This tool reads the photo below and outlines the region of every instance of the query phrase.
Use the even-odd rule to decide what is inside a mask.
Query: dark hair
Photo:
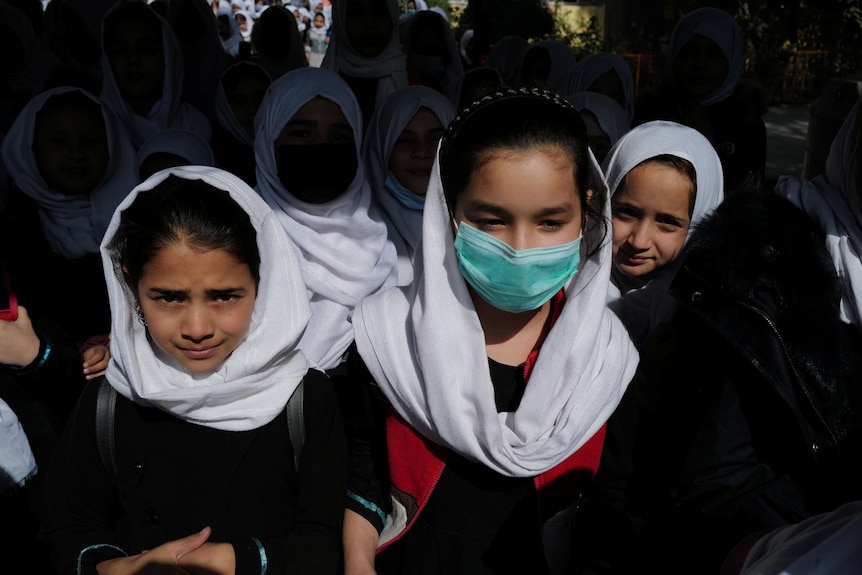
[[[441,176],[444,193],[450,212],[454,212],[457,197],[466,189],[474,171],[483,166],[494,152],[509,150],[524,151],[544,146],[560,149],[571,161],[584,215],[591,214],[590,222],[606,227],[606,223],[598,210],[590,206],[601,205],[602,198],[591,204],[588,200],[587,190],[591,188],[588,143],[585,125],[575,107],[553,92],[536,88],[505,89],[485,97],[463,110],[450,124],[442,141],[440,155]]]
[[[683,158],[669,154],[661,154],[649,158],[638,163],[634,168],[648,164],[659,164],[674,169],[683,175],[690,181],[691,185],[689,216],[693,213],[694,204],[697,192],[697,183],[696,170],[693,164],[689,161]],[[626,183],[626,179],[624,176],[615,191],[611,191],[612,195],[625,190]]]
[[[247,213],[226,192],[200,180],[188,180],[171,175],[151,190],[140,192],[132,204],[124,211],[112,246],[127,274],[127,280],[134,289],[142,275],[144,266],[162,249],[177,242],[183,242],[204,251],[223,250],[235,257],[237,261],[247,264],[256,283],[259,282],[260,257],[254,228]]]

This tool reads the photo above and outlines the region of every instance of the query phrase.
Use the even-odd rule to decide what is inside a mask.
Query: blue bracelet
[[[87,547],[82,550],[79,554],[77,565],[77,574],[80,575],[82,574],[83,564],[83,557],[86,552],[97,549],[101,548],[106,547],[113,549],[120,552],[125,556],[128,556],[126,552],[122,549],[113,545],[107,544],[96,544]]]
[[[355,493],[348,490],[347,493],[348,497],[352,499],[370,511],[374,512],[381,520],[384,525],[386,524],[386,514],[379,506],[372,502],[367,500]]]
[[[261,568],[260,575],[266,575],[268,565],[266,551],[264,545],[256,538],[252,538],[256,545],[257,545],[260,557]]]

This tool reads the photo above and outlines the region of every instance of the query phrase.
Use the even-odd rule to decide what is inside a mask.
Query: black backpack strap
[[[96,413],[96,438],[100,456],[114,486],[118,487],[118,475],[115,460],[114,421],[117,398],[117,392],[107,381],[103,376],[100,381],[97,394]]]
[[[293,446],[294,456],[294,463],[296,471],[299,472],[301,454],[305,440],[304,413],[304,378],[303,378],[290,398],[287,404],[286,412],[288,428],[291,442]]]

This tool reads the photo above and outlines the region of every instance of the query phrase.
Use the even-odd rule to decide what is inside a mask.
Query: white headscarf
[[[548,54],[550,65],[548,76],[545,82],[546,88],[555,92],[562,96],[567,94],[569,76],[576,65],[576,58],[571,48],[563,42],[555,40],[543,40],[533,43],[526,49],[520,57],[518,68],[519,81],[523,83],[523,64],[528,55],[537,50],[545,50]]]
[[[253,137],[248,134],[245,129],[235,115],[231,106],[224,88],[224,84],[221,80],[216,87],[216,99],[215,106],[216,118],[220,126],[229,132],[234,138],[248,146],[249,148],[253,147],[254,141]],[[261,73],[271,80],[270,76],[266,69],[255,61],[240,61],[227,68],[222,76],[222,81],[225,75],[244,67],[252,67],[260,69]]]
[[[243,41],[250,42],[254,24],[255,17],[251,14],[253,13],[246,10],[240,10],[235,12],[233,16],[234,20],[236,20],[236,16],[244,16],[247,25],[245,32],[240,29],[240,33],[243,39]],[[239,27],[239,23],[237,19],[237,24]]]
[[[21,486],[37,472],[37,465],[27,436],[16,414],[6,402],[0,399],[0,496],[4,496],[8,490]]]
[[[330,41],[320,68],[358,78],[379,78],[376,97],[377,106],[381,104],[389,94],[408,85],[406,66],[406,56],[402,50],[399,35],[398,23],[400,11],[397,0],[386,0],[392,24],[392,30],[389,42],[379,55],[372,57],[367,57],[359,54],[349,41],[346,34],[347,5],[350,0],[333,2],[333,10]]]
[[[422,211],[408,209],[386,189],[385,182],[390,173],[389,162],[391,151],[403,131],[416,113],[423,107],[431,109],[445,129],[454,117],[455,111],[448,99],[437,91],[424,86],[410,86],[392,94],[374,114],[363,147],[363,157],[374,199],[380,207],[389,231],[389,239],[394,243],[398,256],[398,285],[405,285],[411,282],[413,269],[412,258],[421,233]]]
[[[256,429],[274,419],[282,410],[309,367],[306,360],[296,346],[308,322],[310,312],[299,268],[289,241],[274,213],[246,183],[229,173],[212,167],[184,166],[161,171],[140,184],[118,208],[101,248],[112,314],[112,357],[106,373],[107,380],[120,394],[139,404],[158,408],[190,423],[227,431],[242,431]],[[230,193],[231,198],[248,214],[257,233],[257,242],[260,255],[260,276],[250,329],[244,340],[216,370],[208,373],[189,373],[150,340],[135,311],[135,297],[124,278],[113,244],[123,211],[131,205],[140,192],[151,189],[171,175],[188,180],[199,180]]]
[[[625,134],[630,130],[630,123],[627,113],[615,100],[603,94],[585,91],[571,94],[565,98],[580,111],[587,110],[595,115],[601,129],[608,137],[612,146]]]
[[[711,143],[699,131],[671,121],[656,120],[637,126],[623,136],[611,150],[605,160],[604,170],[612,198],[628,172],[647,159],[660,155],[671,155],[687,160],[694,166],[696,174],[696,194],[686,242],[699,222],[713,211],[724,200],[723,175],[720,159]],[[630,330],[633,339],[638,342],[660,323],[668,319],[674,309],[673,300],[666,294],[676,266],[672,263],[646,277],[631,277],[614,268],[609,293],[609,302]]]
[[[847,116],[831,146],[826,165],[826,173],[811,180],[788,176],[779,177],[775,192],[788,199],[818,223],[826,236],[826,246],[844,289],[840,307],[842,321],[862,329],[862,213],[857,176],[859,165],[859,143],[855,128],[861,104],[857,103]]]
[[[665,74],[668,81],[675,85],[673,70],[674,63],[681,50],[696,34],[709,39],[716,43],[722,51],[729,64],[729,72],[722,85],[713,93],[699,100],[701,105],[708,106],[724,100],[733,94],[743,73],[743,59],[741,35],[739,28],[733,16],[719,8],[703,7],[684,15],[677,23],[671,35],[669,53],[665,66]]]
[[[636,369],[637,353],[622,323],[604,306],[611,266],[611,244],[594,225],[585,235],[582,250],[599,250],[583,260],[580,269],[565,287],[566,304],[545,340],[517,411],[497,413],[484,333],[456,259],[452,221],[443,195],[438,151],[425,205],[421,242],[417,253],[413,284],[387,290],[365,300],[358,306],[353,318],[358,349],[376,382],[396,410],[420,435],[505,475],[516,477],[534,476],[554,467],[581,447],[602,426],[617,405]],[[599,196],[608,193],[598,166],[590,154],[592,182],[605,219],[609,217],[608,202]]]
[[[293,13],[284,6],[272,5],[261,15],[256,23],[252,33],[252,43],[256,51],[254,61],[261,65],[274,80],[292,70],[308,66],[303,43]],[[284,46],[287,50],[277,58],[268,49],[276,43]]]
[[[207,141],[211,141],[211,128],[207,119],[202,113],[182,100],[184,65],[179,45],[168,23],[156,12],[138,0],[119,0],[103,19],[102,38],[104,46],[105,23],[117,10],[124,10],[133,5],[139,5],[150,12],[152,18],[158,21],[161,27],[162,43],[164,54],[164,80],[161,98],[156,102],[146,117],[136,114],[126,103],[114,76],[109,59],[103,48],[102,59],[103,86],[100,97],[125,126],[136,148],[140,147],[144,141],[158,131],[169,128],[177,128],[189,130],[198,134]]]
[[[197,135],[186,130],[168,129],[157,133],[148,139],[138,151],[136,159],[137,173],[139,173],[144,162],[152,155],[158,153],[166,153],[178,156],[186,160],[189,165],[216,166],[216,161],[213,152],[209,144]]]
[[[505,85],[514,85],[517,81],[521,59],[524,53],[530,46],[529,41],[522,37],[517,35],[510,35],[501,39],[492,45],[486,60],[486,65],[498,71]]]
[[[396,283],[396,254],[380,216],[371,209],[371,192],[362,162],[358,162],[356,175],[345,193],[324,204],[312,204],[301,201],[285,189],[279,178],[275,155],[274,143],[287,123],[303,105],[319,95],[338,104],[352,129],[358,159],[362,140],[361,111],[348,85],[335,74],[327,70],[309,67],[291,71],[272,83],[255,119],[255,147],[257,190],[270,206],[274,209],[296,248],[311,301],[313,318],[300,346],[314,368],[329,369],[336,366],[353,340],[349,317],[357,303],[363,298]]]
[[[221,38],[221,43],[222,47],[226,53],[232,56],[237,57],[239,53],[239,49],[240,45],[243,41],[243,36],[240,32],[239,25],[234,16],[231,8],[219,9],[216,14],[216,18],[225,17],[228,23],[228,38]]]
[[[615,71],[621,82],[625,97],[623,106],[628,117],[628,121],[632,122],[634,115],[634,81],[630,65],[621,56],[611,53],[597,53],[588,56],[581,60],[571,71],[567,87],[568,94],[587,91],[594,82],[601,76],[610,71]]]
[[[112,112],[93,95],[83,89],[72,87],[59,87],[37,94],[19,114],[2,143],[3,161],[17,187],[37,204],[42,231],[52,250],[70,260],[97,253],[101,240],[116,206],[138,182],[135,166],[135,150]],[[79,92],[100,107],[106,130],[109,160],[105,175],[88,196],[71,196],[50,189],[39,171],[32,147],[37,116],[50,97],[70,92]]]
[[[417,23],[426,23],[428,18],[434,18],[437,25],[438,38],[443,44],[448,55],[448,60],[443,72],[443,77],[439,80],[444,93],[452,83],[463,74],[464,70],[458,44],[455,40],[452,30],[446,17],[433,10],[419,11],[412,15],[401,25],[401,43],[408,58],[410,54],[409,49],[412,41],[414,28]],[[435,12],[433,16],[425,12]]]

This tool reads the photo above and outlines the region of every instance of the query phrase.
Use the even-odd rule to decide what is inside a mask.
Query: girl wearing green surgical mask
[[[357,306],[352,318],[361,364],[353,365],[356,383],[371,381],[370,386],[350,386],[357,397],[344,398],[351,464],[344,535],[346,573],[543,573],[561,568],[572,543],[566,512],[590,482],[603,447],[604,425],[634,373],[638,357],[623,325],[604,305],[612,263],[606,185],[588,147],[585,127],[574,107],[549,91],[521,89],[501,91],[469,106],[450,124],[439,147],[427,192],[412,284],[372,295]]]

